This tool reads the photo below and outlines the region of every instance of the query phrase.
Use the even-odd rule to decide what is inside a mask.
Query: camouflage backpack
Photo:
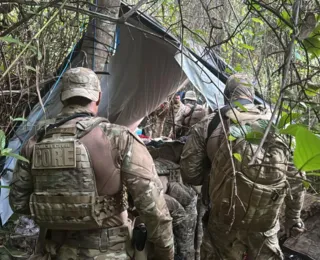
[[[103,221],[114,214],[118,203],[113,197],[105,196],[98,196],[94,171],[88,150],[79,139],[85,135],[102,122],[107,122],[107,119],[87,117],[72,125],[62,125],[69,120],[64,120],[45,128],[33,149],[32,167],[31,172],[33,177],[34,191],[30,198],[30,207],[31,213],[37,223],[41,226],[51,229],[81,230],[82,229],[95,229],[103,227]]]
[[[248,121],[248,112],[244,113],[246,120],[242,120],[241,113],[236,109],[233,110],[237,111],[237,123],[234,123],[227,114],[224,116],[227,134],[230,140],[227,140],[224,134],[220,136],[219,148],[216,152],[213,160],[210,181],[210,196],[212,208],[212,213],[215,219],[231,227],[248,230],[256,232],[264,232],[274,227],[278,219],[280,209],[286,195],[288,187],[286,179],[286,175],[288,154],[288,149],[283,140],[270,131],[267,138],[259,152],[256,160],[253,165],[248,165],[257,150],[260,140],[256,139],[257,135],[262,135],[269,120],[260,119],[264,116],[256,115],[251,115]],[[231,147],[232,157],[228,146],[228,141]]]

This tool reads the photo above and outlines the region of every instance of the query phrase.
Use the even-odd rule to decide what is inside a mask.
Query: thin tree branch
[[[269,122],[267,126],[264,134],[257,149],[250,162],[249,161],[249,165],[253,165],[254,164],[259,153],[270,131],[273,121],[281,103],[283,98],[284,93],[283,89],[285,88],[287,82],[288,74],[292,59],[292,54],[296,38],[297,38],[299,32],[298,31],[298,21],[301,2],[301,0],[296,0],[293,6],[293,13],[294,29],[293,27],[294,33],[292,34],[292,38],[290,43],[287,49],[287,53],[286,53],[281,86],[280,95],[278,99],[275,107]]]

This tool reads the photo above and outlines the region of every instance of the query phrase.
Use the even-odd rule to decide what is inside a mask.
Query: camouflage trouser
[[[118,228],[112,228],[100,230],[68,231],[51,231],[50,240],[45,241],[45,255],[41,256],[39,255],[35,255],[29,260],[108,260],[126,260],[131,259],[127,253],[131,249],[130,244],[129,231],[126,225]],[[132,250],[129,255],[133,255]]]
[[[59,251],[56,260],[128,260],[130,259],[126,252],[125,248],[117,250],[108,250],[105,252],[101,252],[100,250],[94,249],[75,248],[67,246],[62,246]]]
[[[178,259],[189,260],[194,260],[195,251],[194,248],[194,243],[196,223],[197,213],[196,205],[197,201],[197,197],[195,191],[190,187],[185,186],[181,183],[173,182],[169,183],[167,192],[171,198],[168,205],[170,211],[170,207],[174,209],[171,213],[173,218],[177,218],[178,221],[173,220],[174,229],[173,230],[175,237],[175,241],[177,252]],[[176,200],[178,203],[173,204]],[[178,205],[174,207],[171,205]]]
[[[200,248],[202,243],[203,233],[203,217],[206,211],[207,207],[202,203],[202,199],[201,196],[198,196],[197,203],[197,213],[198,211],[196,228],[195,237],[195,260],[200,260]]]
[[[169,195],[165,194],[165,198],[168,209],[172,218],[172,222],[174,238],[175,256],[176,254],[177,258],[182,257],[180,258],[186,257],[189,248],[187,247],[190,245],[185,245],[184,236],[184,232],[186,224],[187,216],[185,211],[181,204],[175,199]]]
[[[231,230],[227,235],[226,232],[227,228],[222,228],[215,225],[210,225],[209,223],[208,230],[204,230],[204,234],[201,249],[201,260],[241,260],[245,259],[252,260],[282,260],[283,256],[278,242],[277,233],[272,232],[272,235],[266,235],[267,232],[263,233]]]

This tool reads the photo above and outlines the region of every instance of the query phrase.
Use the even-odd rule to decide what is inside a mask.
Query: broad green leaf
[[[256,49],[252,46],[244,43],[241,43],[240,46],[241,47],[245,49],[253,51],[254,50]]]
[[[5,134],[1,129],[0,132],[0,151],[5,148],[6,142],[6,138]]]
[[[307,89],[304,90],[305,94],[310,97],[314,97],[317,96],[318,93],[315,91],[307,88]]]
[[[229,134],[228,139],[229,141],[233,141],[237,139],[233,136],[231,134],[230,136]]]
[[[36,69],[30,66],[26,65],[25,67],[28,71],[29,70],[36,72]]]
[[[282,18],[288,22],[290,22],[290,14],[286,11],[282,11],[281,14]]]
[[[308,130],[304,128],[300,128],[296,133],[296,148],[294,152],[294,156],[293,160],[296,168],[302,171],[314,171],[320,169],[320,139],[314,134]]]
[[[320,40],[319,36],[313,36],[315,37],[310,37],[304,40],[303,39],[303,43],[308,53],[315,55],[319,55],[320,53]]]
[[[9,36],[5,36],[7,37],[0,37],[0,40],[4,41],[8,43],[13,43],[24,46],[26,44],[24,44],[18,40],[13,38]]]
[[[242,162],[242,156],[238,153],[233,153],[234,158],[238,160],[240,162]]]
[[[320,23],[317,23],[319,24],[315,27],[310,35],[310,37],[312,37],[318,35],[319,35],[320,31]],[[318,17],[320,17],[319,15]]]
[[[8,153],[6,156],[12,157],[17,159],[18,160],[24,161],[29,163],[29,160],[24,157],[19,155],[19,154],[12,153]]]
[[[6,148],[2,150],[1,151],[1,155],[6,156],[11,153],[12,149],[13,148]]]
[[[278,124],[278,128],[281,129],[287,124],[290,123],[290,120],[294,120],[299,118],[303,115],[296,113],[291,113],[289,114],[285,112],[283,112],[282,115],[281,119],[280,119]]]
[[[246,140],[251,143],[254,144],[258,144],[261,140],[263,136],[263,133],[262,132],[258,132],[254,131],[255,132],[250,132],[247,134],[246,135]]]
[[[291,25],[292,25],[290,14],[286,11],[282,11],[281,14],[282,18]],[[288,26],[287,24],[280,19],[278,19],[277,23],[279,27],[283,29]]]
[[[282,134],[286,134],[294,136],[296,136],[298,130],[302,129],[306,129],[305,126],[297,124],[294,124],[290,125],[285,129],[280,130],[281,135]]]
[[[234,103],[233,101],[233,104],[240,108],[243,112],[247,112],[249,110],[243,106],[239,101],[235,101]]]
[[[260,23],[262,26],[264,23],[261,19],[257,18],[252,18],[252,21],[256,23]]]
[[[231,135],[236,138],[245,137],[248,133],[252,132],[252,130],[251,126],[247,125],[239,126],[241,125],[235,124],[233,125],[231,125],[229,129]]]

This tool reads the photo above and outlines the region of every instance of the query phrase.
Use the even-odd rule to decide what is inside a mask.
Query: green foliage
[[[296,142],[296,148],[294,152],[294,163],[297,169],[304,171],[314,171],[320,169],[320,139],[314,134],[308,130],[304,128],[300,128],[295,132]]]
[[[242,158],[241,154],[237,153],[233,153],[233,157],[240,162],[242,162]]]
[[[22,156],[18,155],[19,154],[12,153],[12,149],[10,148],[5,148],[6,142],[6,138],[5,134],[1,129],[0,131],[0,156],[11,157],[27,162],[29,162],[29,160],[28,160]]]
[[[258,23],[262,25],[265,23],[259,18],[254,18],[256,17],[252,18],[252,20],[253,22]]]
[[[320,56],[320,36],[312,36],[314,37],[310,37],[304,40],[303,39],[303,44],[305,47],[307,51],[311,56],[311,59],[318,58],[316,57]]]
[[[289,114],[285,112],[282,112],[282,117],[281,117],[277,126],[280,129],[284,128],[286,124],[288,124],[293,123],[291,122],[301,117],[301,114],[297,113],[289,113]]]
[[[253,131],[246,134],[246,140],[251,143],[253,144],[257,144],[260,143],[261,140],[263,136],[263,132]]]
[[[308,189],[310,188],[310,182],[306,181],[307,180],[302,180],[302,183],[305,188]]]
[[[232,103],[234,103],[234,105],[235,105],[243,111],[246,112],[249,110],[243,106],[240,102],[236,101]]]
[[[229,141],[233,141],[237,139],[233,136],[231,134],[230,136],[229,134],[228,139]]]
[[[246,49],[252,51],[256,50],[255,49],[253,46],[243,43],[241,43],[240,46],[241,48]]]
[[[302,125],[297,124],[293,124],[291,125],[290,125],[285,129],[280,130],[281,135],[282,134],[286,134],[294,136],[296,136],[296,135],[298,131],[298,130],[302,129],[306,129],[306,127]]]
[[[288,27],[287,22],[288,24],[292,25],[291,18],[291,17],[287,10],[285,10],[281,12],[280,15],[283,18],[281,19],[279,18],[277,23],[279,27],[283,29],[287,27]],[[284,19],[287,23],[286,23],[283,21]]]
[[[244,71],[243,70],[240,63],[237,63],[234,69],[236,70],[234,71],[240,72]]]

